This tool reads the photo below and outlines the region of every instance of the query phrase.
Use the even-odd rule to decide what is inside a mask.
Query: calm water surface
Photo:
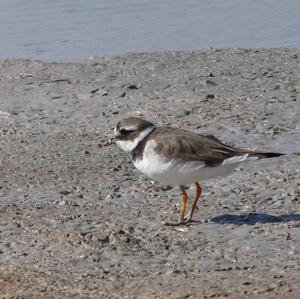
[[[187,0],[13,0],[0,0],[0,58],[30,58],[52,60],[75,60],[95,56],[137,51],[176,50],[213,47],[300,47],[300,0]]]

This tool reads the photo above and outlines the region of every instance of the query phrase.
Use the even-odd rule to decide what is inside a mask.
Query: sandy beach
[[[229,298],[300,298],[300,156],[294,154],[300,151],[300,49],[208,49],[184,52],[136,53],[109,57],[91,58],[82,62],[66,63],[45,62],[28,60],[0,60],[0,145],[1,153],[0,176],[0,298]],[[119,120],[130,115],[140,116],[161,125],[180,127],[200,133],[211,134],[231,145],[287,153],[285,156],[242,164],[231,176],[222,179],[203,182],[204,195],[194,215],[194,222],[187,226],[172,227],[164,225],[165,221],[176,222],[181,202],[179,189],[161,185],[141,175],[133,166],[131,157],[116,147],[103,147],[104,142],[113,135],[112,129]],[[193,197],[194,188],[188,192]]]

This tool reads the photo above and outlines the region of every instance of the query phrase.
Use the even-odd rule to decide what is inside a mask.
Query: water
[[[49,60],[75,60],[95,56],[137,51],[178,50],[213,47],[300,47],[300,0],[294,0],[184,0],[35,0],[0,0],[0,58],[29,58]]]

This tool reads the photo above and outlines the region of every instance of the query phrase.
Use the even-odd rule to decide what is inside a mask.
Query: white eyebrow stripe
[[[129,132],[131,131],[135,131],[136,129],[136,127],[130,126],[124,126],[126,127],[121,127],[119,128],[115,127],[114,130],[114,135],[116,136],[120,135],[120,131],[124,130]]]
[[[133,126],[126,126],[121,128],[120,129],[120,130],[133,131],[135,131],[137,128]]]

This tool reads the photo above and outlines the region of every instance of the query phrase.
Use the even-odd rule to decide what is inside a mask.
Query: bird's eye
[[[127,135],[131,132],[133,131],[125,129],[120,129],[120,133],[123,135]]]

